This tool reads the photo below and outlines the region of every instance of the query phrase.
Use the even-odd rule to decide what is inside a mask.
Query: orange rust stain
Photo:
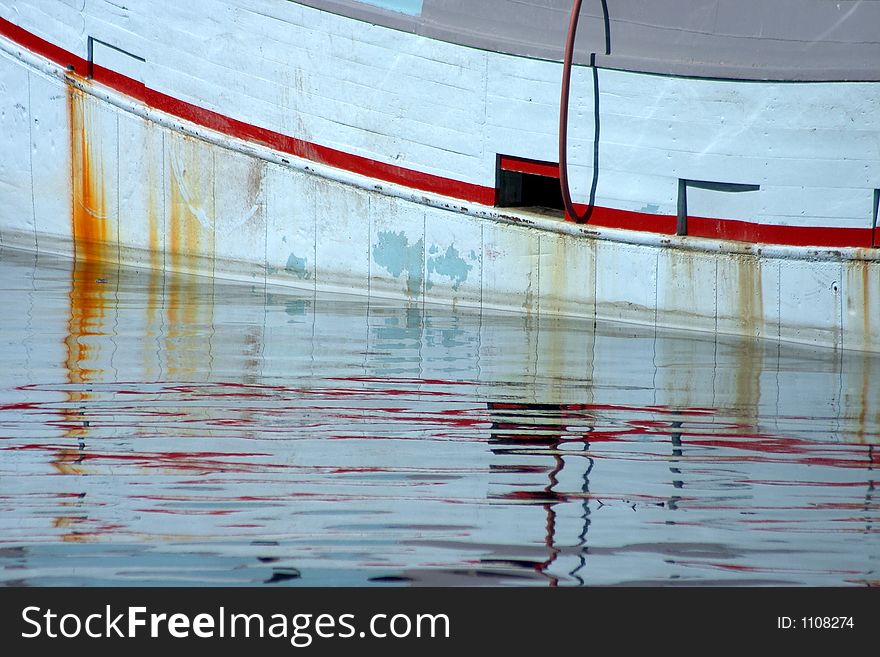
[[[205,268],[199,265],[208,262],[213,257],[214,245],[213,225],[205,225],[212,222],[212,197],[205,198],[204,192],[213,185],[213,163],[209,152],[202,146],[190,139],[184,139],[172,148],[170,195],[169,253],[171,260],[172,269],[191,273]],[[252,184],[258,184],[258,176]]]
[[[871,340],[870,303],[870,270],[869,262],[862,260],[858,260],[849,265],[858,267],[860,276],[860,282],[862,290],[862,307],[856,310],[862,314],[863,332],[863,343],[865,351],[870,351]],[[871,360],[865,359],[861,362],[862,370],[862,377],[859,404],[859,414],[857,420],[857,441],[861,444],[866,443],[866,431],[867,407],[869,402],[870,386],[869,369],[868,364]]]
[[[83,453],[75,449],[61,449],[57,454],[51,463],[52,467],[60,474],[75,475],[85,474],[87,469],[82,466]]]
[[[86,468],[82,466],[82,453],[75,449],[60,449],[51,462],[52,467],[61,475],[80,475],[87,474]],[[80,542],[87,539],[76,529],[88,520],[85,516],[56,516],[53,521],[53,527],[59,529],[66,529],[71,531],[62,535],[61,539],[66,542]],[[77,506],[67,503],[61,506]]]
[[[67,101],[70,148],[70,169],[72,232],[74,245],[74,262],[72,268],[69,298],[69,317],[65,341],[66,356],[64,364],[69,384],[81,384],[96,380],[102,371],[96,364],[97,357],[91,338],[102,334],[109,292],[107,284],[106,263],[113,260],[108,241],[108,222],[105,218],[107,205],[103,179],[102,164],[96,157],[91,139],[88,101],[84,94],[72,85],[67,86]],[[64,433],[68,437],[83,437],[87,432],[79,409],[72,408],[63,413],[70,428]],[[91,396],[88,392],[73,391],[68,394],[70,402],[83,402]]]
[[[743,328],[746,335],[755,336],[763,333],[763,299],[761,262],[756,258],[747,256],[738,257],[738,308],[739,316],[744,325]]]
[[[179,314],[183,296],[180,269],[185,266],[186,255],[185,250],[185,242],[182,227],[185,223],[184,203],[176,176],[172,174],[170,182],[170,209],[167,239],[169,244],[168,253],[170,260],[170,270],[168,278],[168,288],[166,294],[168,329],[168,338],[175,338],[182,318]]]
[[[866,350],[870,348],[871,333],[870,322],[870,291],[869,262],[860,261],[862,292],[862,300],[863,338]],[[866,363],[862,362],[863,374],[861,386],[861,404],[858,428],[858,443],[865,443],[867,406],[869,397],[869,370]]]
[[[855,259],[846,264],[846,294],[844,311],[853,321],[852,326],[856,326],[861,318],[862,347],[865,352],[870,352],[873,338],[871,331],[872,264],[869,260]],[[847,399],[856,412],[854,416],[855,424],[855,438],[858,443],[866,443],[870,438],[870,431],[867,425],[869,406],[873,400],[871,394],[871,376],[876,360],[867,355],[858,361],[861,368],[861,382],[858,393],[847,395]],[[856,256],[871,257],[861,250]]]
[[[71,154],[71,174],[73,233],[77,259],[89,262],[107,261],[108,224],[105,219],[106,197],[103,181],[101,163],[94,160],[88,131],[87,101],[83,93],[70,85],[67,94],[70,130]]]
[[[62,542],[75,543],[84,543],[96,541],[98,537],[89,531],[92,524],[89,520],[88,516],[64,516],[56,517],[53,522],[53,527],[57,529],[67,530],[68,531],[60,536]]]
[[[198,271],[200,261],[207,258],[212,250],[213,231],[208,231],[196,215],[204,206],[200,192],[200,172],[204,169],[193,144],[184,141],[177,152],[178,171],[173,165],[170,183],[170,210],[168,231],[170,267],[173,273],[170,280],[168,304],[170,321],[193,321],[195,304],[191,303],[192,281],[186,274]]]
[[[82,543],[93,542],[97,540],[97,537],[86,534],[71,533],[69,534],[64,534],[61,538],[63,542],[78,543]]]
[[[737,415],[744,424],[749,425],[753,422],[756,416],[761,393],[760,379],[764,364],[764,344],[755,337],[763,333],[764,320],[763,311],[762,271],[760,262],[756,257],[737,257],[737,290],[738,312],[745,338],[740,342],[738,365],[735,371],[735,401],[738,411]]]
[[[204,294],[207,286],[214,283],[192,276],[194,272],[201,272],[209,263],[214,251],[214,239],[213,226],[203,224],[210,213],[203,197],[203,189],[209,188],[210,179],[204,177],[207,171],[213,176],[213,167],[207,155],[198,144],[185,139],[173,147],[169,186],[170,193],[167,232],[169,270],[167,274],[166,303],[166,351],[168,358],[168,373],[172,375],[188,375],[203,370],[206,360],[210,360],[210,340],[206,340],[204,328],[212,326],[213,316],[212,299]]]
[[[66,365],[69,383],[80,383],[93,380],[96,372],[88,366],[92,358],[88,344],[81,338],[99,334],[105,314],[108,290],[105,281],[105,263],[110,260],[108,250],[108,229],[105,217],[106,199],[100,162],[95,161],[89,137],[87,109],[84,94],[70,84],[67,97],[69,118],[71,155],[72,227],[75,260],[72,271],[68,328]]]

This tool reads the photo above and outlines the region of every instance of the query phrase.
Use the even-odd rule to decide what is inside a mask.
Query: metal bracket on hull
[[[739,193],[760,190],[760,185],[753,184],[730,183],[711,181],[684,179],[679,179],[678,184],[677,215],[676,234],[682,236],[687,234],[687,191],[688,187],[730,193]]]
[[[92,36],[88,36],[87,41],[87,61],[88,65],[87,76],[90,80],[95,78],[95,44],[102,46],[125,56],[142,64],[146,62],[145,58],[141,57],[107,42],[96,38]],[[102,65],[98,64],[99,68]],[[137,76],[130,76],[134,78]],[[143,80],[138,81],[143,82]]]

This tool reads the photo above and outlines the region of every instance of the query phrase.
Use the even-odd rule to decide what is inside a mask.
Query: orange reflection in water
[[[213,224],[213,155],[195,140],[185,138],[177,141],[170,147],[166,167],[169,194],[168,198],[166,234],[167,246],[167,271],[165,283],[166,334],[164,344],[168,377],[174,379],[189,378],[211,360],[210,345],[210,332],[213,321],[213,282],[207,279],[193,278],[192,273],[212,273],[215,235]]]
[[[166,163],[167,180],[158,174],[155,157],[144,164],[145,217],[126,217],[132,227],[142,220],[146,225],[149,269],[146,282],[145,321],[138,330],[142,332],[142,371],[131,376],[138,381],[189,380],[210,361],[210,337],[213,325],[213,281],[191,277],[190,272],[205,271],[205,265],[211,263],[214,245],[212,181],[213,171],[211,156],[193,140],[183,140]],[[101,109],[100,102],[76,86],[72,78],[66,89],[70,147],[71,231],[74,246],[64,360],[68,388],[66,408],[62,412],[65,438],[77,438],[81,450],[90,431],[87,402],[95,397],[90,384],[107,382],[106,370],[114,350],[111,338],[120,322],[130,325],[134,317],[119,303],[117,292],[120,256],[114,204],[108,201],[115,154],[119,151],[112,117]],[[83,471],[74,454],[66,453],[53,464],[60,473],[77,474]],[[124,157],[138,158],[149,153],[149,134],[142,154],[127,148]],[[162,222],[167,202],[167,226]],[[163,254],[163,244],[168,247],[167,262]],[[163,203],[162,190],[170,192]]]
[[[90,139],[90,124],[92,120],[86,95],[70,83],[67,88],[67,101],[70,148],[71,214],[74,255],[71,277],[69,315],[65,340],[65,366],[68,383],[73,387],[67,391],[68,403],[62,412],[65,438],[77,439],[77,446],[59,450],[52,461],[53,468],[61,475],[81,475],[87,473],[83,463],[86,436],[90,428],[84,403],[92,396],[86,385],[100,379],[103,370],[98,364],[98,338],[105,333],[107,306],[111,290],[108,284],[108,263],[114,259],[110,249],[115,248],[107,214],[107,203],[102,161]],[[81,499],[71,513],[56,517],[52,525],[63,532],[61,539],[67,543],[89,540],[88,533],[79,530],[90,521]]]
[[[95,381],[102,373],[97,366],[95,337],[103,334],[108,298],[111,291],[108,285],[107,264],[113,257],[109,222],[106,211],[107,206],[102,163],[96,156],[94,146],[90,140],[90,115],[88,101],[84,92],[69,84],[67,94],[70,135],[71,212],[74,247],[74,262],[71,275],[70,304],[67,335],[65,340],[66,356],[65,365],[68,382],[72,384],[84,384]],[[86,432],[86,423],[82,420],[80,411],[70,407],[65,413],[68,426],[67,437],[83,437]],[[68,392],[69,401],[76,403],[88,400],[89,392],[79,389]]]
[[[85,100],[82,93],[73,86],[68,86],[68,99],[71,151],[72,229],[74,243],[74,264],[70,297],[70,315],[68,335],[68,371],[71,382],[91,381],[92,371],[80,367],[81,363],[88,361],[88,346],[79,342],[78,337],[97,334],[105,314],[106,290],[104,275],[108,230],[105,216],[106,198],[101,167],[93,165],[91,146],[88,139]]]

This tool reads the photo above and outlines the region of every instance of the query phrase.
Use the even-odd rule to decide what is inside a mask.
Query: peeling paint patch
[[[640,212],[644,213],[653,214],[660,214],[660,206],[657,204],[647,204],[641,208]]]
[[[292,317],[298,317],[305,316],[309,306],[308,302],[305,300],[293,300],[285,303],[285,313]]]
[[[467,280],[469,273],[474,267],[465,261],[453,245],[449,245],[445,253],[441,255],[436,255],[441,252],[434,244],[428,252],[434,255],[427,260],[427,269],[429,273],[435,273],[450,278],[453,282],[452,286],[453,290],[458,290],[461,284]],[[432,285],[428,280],[429,289]]]
[[[424,275],[423,267],[424,247],[424,240],[420,239],[416,242],[411,244],[403,231],[399,232],[383,231],[378,234],[378,242],[372,246],[372,255],[375,263],[385,268],[395,279],[406,273],[406,295],[415,296],[421,292]]]
[[[288,257],[284,270],[289,273],[301,279],[308,280],[311,278],[311,273],[307,268],[307,263],[305,258],[296,256],[293,252]]]

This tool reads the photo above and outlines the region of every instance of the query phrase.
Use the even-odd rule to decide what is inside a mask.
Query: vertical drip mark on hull
[[[167,376],[188,376],[202,367],[206,359],[210,359],[210,337],[205,334],[213,325],[212,279],[193,276],[213,273],[213,260],[215,249],[213,189],[214,181],[213,155],[195,140],[183,139],[171,144],[168,153],[168,176],[169,202],[166,231],[168,269],[166,277],[166,314]]]
[[[69,84],[67,94],[70,137],[71,199],[72,232],[74,245],[74,260],[71,277],[69,318],[66,345],[67,356],[65,364],[69,383],[92,382],[97,372],[94,368],[95,356],[91,351],[88,338],[99,333],[104,320],[108,289],[106,285],[106,263],[111,260],[108,251],[108,226],[105,218],[106,198],[101,163],[96,161],[90,139],[90,119],[85,94]]]
[[[738,418],[742,429],[746,431],[758,430],[755,426],[761,399],[761,374],[764,370],[764,342],[757,338],[765,333],[764,324],[763,273],[760,260],[752,257],[741,257],[738,262],[738,310],[743,333],[750,336],[739,342],[738,365],[735,369],[734,382],[734,416]]]
[[[61,448],[53,460],[53,466],[60,474],[79,475],[85,472],[83,465],[86,442],[90,429],[88,402],[92,397],[89,384],[95,382],[101,375],[99,346],[96,340],[104,331],[108,290],[106,273],[107,265],[117,254],[108,252],[108,226],[106,218],[106,197],[102,165],[92,142],[92,128],[87,96],[72,84],[67,84],[67,102],[70,150],[71,231],[74,247],[74,260],[71,270],[67,329],[64,341],[66,379],[71,386],[67,393],[68,402],[61,412],[64,437],[76,440],[76,446]],[[55,527],[60,529],[74,526],[82,519],[64,516],[55,519]],[[62,536],[65,541],[86,540],[74,528]]]

